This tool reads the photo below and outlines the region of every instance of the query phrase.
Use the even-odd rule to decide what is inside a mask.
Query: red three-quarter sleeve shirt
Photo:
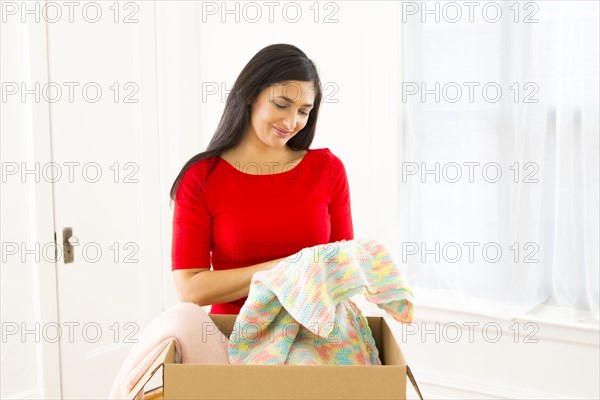
[[[172,247],[172,269],[211,268],[216,271],[245,267],[291,255],[305,248],[337,241],[354,239],[349,187],[345,168],[341,160],[327,148],[309,149],[301,161],[291,169],[284,166],[284,172],[267,175],[255,175],[261,171],[258,164],[241,166],[241,171],[219,157],[210,157],[193,164],[185,173],[180,182],[174,204]],[[238,314],[247,297],[229,303],[212,305],[210,314]]]

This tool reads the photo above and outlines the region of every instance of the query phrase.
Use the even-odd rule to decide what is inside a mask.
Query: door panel
[[[73,248],[74,262],[66,263],[60,253],[57,268],[59,318],[62,325],[72,326],[72,337],[65,335],[61,338],[61,362],[63,398],[106,398],[120,366],[140,331],[162,308],[160,209],[159,198],[167,195],[159,192],[159,162],[156,109],[156,71],[153,2],[96,2],[82,14],[75,9],[73,23],[65,19],[48,25],[49,80],[53,90],[49,96],[53,159],[60,174],[54,185],[54,208],[57,238],[62,244],[64,228],[71,227],[78,244]]]
[[[47,82],[46,27],[30,19],[24,24],[17,15],[5,19],[0,25],[0,79],[2,83],[2,100],[0,104],[0,153],[2,172],[0,200],[2,256],[2,265],[0,271],[0,311],[2,330],[2,342],[0,346],[0,398],[60,398],[59,346],[55,327],[57,323],[55,262],[54,257],[54,226],[52,196],[52,184],[43,173],[42,166],[51,163],[51,152],[48,104],[37,101],[33,92],[24,96],[23,90],[34,89],[36,82]]]

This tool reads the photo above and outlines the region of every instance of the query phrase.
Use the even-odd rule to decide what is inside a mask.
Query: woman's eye
[[[285,109],[286,107],[286,105],[282,105],[274,102],[273,103],[277,108],[281,109]],[[300,115],[301,114],[304,116],[308,116],[308,113],[303,111],[300,111]]]

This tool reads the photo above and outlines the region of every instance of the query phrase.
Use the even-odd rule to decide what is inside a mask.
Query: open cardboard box
[[[383,365],[379,366],[367,365],[346,366],[266,365],[220,365],[198,364],[178,364],[174,362],[175,347],[173,341],[169,344],[130,393],[129,399],[133,399],[157,372],[162,369],[162,390],[164,400],[185,399],[355,399],[406,399],[406,383],[408,377],[418,396],[422,399],[420,391],[412,373],[390,328],[383,317],[366,316],[379,352],[379,357]],[[209,315],[221,332],[229,338],[238,315]]]

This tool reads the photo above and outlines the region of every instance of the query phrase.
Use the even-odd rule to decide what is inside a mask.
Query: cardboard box
[[[418,396],[422,399],[420,391],[397,342],[384,318],[366,316],[379,352],[379,357],[383,365],[379,366],[367,365],[348,366],[264,365],[230,365],[178,364],[174,363],[174,343],[172,342],[159,356],[130,394],[132,400],[153,376],[162,370],[162,391],[165,400],[178,399],[353,399],[406,399],[406,390],[407,376]],[[209,315],[223,334],[229,337],[233,328],[237,315]]]

